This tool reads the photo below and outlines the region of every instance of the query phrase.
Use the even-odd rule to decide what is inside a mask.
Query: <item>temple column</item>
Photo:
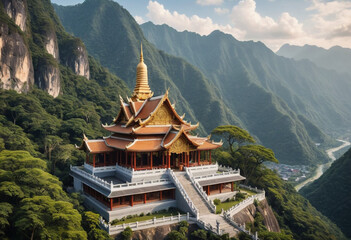
[[[170,155],[168,151],[167,153],[167,163],[169,169],[170,167]]]
[[[104,153],[104,166],[106,166],[106,153]]]
[[[131,195],[130,200],[130,204],[133,208],[134,203],[133,199],[134,201],[133,196],[134,195]]]
[[[86,154],[86,162],[88,165],[89,161],[89,154]]]
[[[110,198],[110,208],[112,212],[113,209],[113,198]]]
[[[160,191],[160,200],[162,200],[162,191]]]
[[[234,182],[232,182],[231,185],[231,190],[233,193],[234,189]]]
[[[144,204],[145,204],[147,200],[147,196],[145,192],[144,194]]]
[[[93,167],[95,167],[96,158],[96,154],[93,154]]]
[[[150,167],[152,170],[153,166],[153,152],[151,152],[150,155]]]
[[[210,196],[210,186],[208,184],[207,188],[208,196]]]
[[[166,166],[165,165],[164,159],[165,157],[164,152],[162,152],[162,167]]]
[[[220,190],[219,188],[221,194],[222,192],[222,182],[220,185]]]
[[[198,152],[197,156],[198,154],[198,162],[200,165],[201,159],[200,158],[201,154],[200,156],[200,151],[198,150],[197,154]]]
[[[187,161],[187,167],[191,166],[190,165],[190,162],[189,155],[190,154],[186,153],[185,154]]]

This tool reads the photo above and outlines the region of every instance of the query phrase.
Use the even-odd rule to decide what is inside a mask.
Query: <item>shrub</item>
[[[214,199],[213,201],[215,205],[219,205],[221,203],[220,199]]]
[[[144,215],[144,213],[140,213],[140,215],[138,216],[143,217]]]
[[[133,234],[133,230],[129,227],[128,227],[126,228],[125,228],[123,232],[121,234],[121,239],[124,240],[129,240],[131,239]]]
[[[202,229],[199,229],[195,231],[191,234],[192,239],[197,240],[206,240],[207,238],[207,233],[206,231]]]
[[[171,231],[167,236],[166,239],[171,240],[187,240],[187,237],[185,236],[181,233],[175,230]]]
[[[237,194],[235,195],[237,200],[240,200],[238,201],[245,199],[245,194],[240,192],[237,192],[239,193],[235,193]]]

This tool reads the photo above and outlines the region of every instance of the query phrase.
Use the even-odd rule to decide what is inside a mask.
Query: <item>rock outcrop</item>
[[[54,57],[54,59],[58,60],[59,58],[59,50],[58,46],[57,37],[55,32],[48,32],[45,37],[45,47],[46,51]]]
[[[67,66],[72,69],[73,72],[77,75],[86,77],[88,80],[90,77],[89,62],[88,58],[88,54],[84,45],[80,39],[76,38],[72,38],[64,41],[60,44],[60,61],[63,65]]]
[[[59,66],[55,66],[48,64],[40,66],[38,69],[35,70],[35,82],[38,87],[48,92],[51,96],[56,97],[59,95],[60,91],[61,84],[60,83],[60,71],[58,67]]]
[[[15,23],[15,24],[19,26],[22,31],[25,31],[26,29],[26,22],[27,18],[26,7],[26,1],[24,0],[2,0],[2,1],[4,8],[4,9],[7,14]]]
[[[253,204],[250,205],[238,213],[233,216],[234,221],[240,224],[241,225],[249,223],[253,223],[255,219],[254,218],[258,210],[262,215],[264,219],[264,224],[267,228],[269,231],[276,232],[280,232],[280,229],[279,224],[271,208],[268,204],[266,199],[259,203],[257,207]]]
[[[31,55],[25,43],[23,36],[12,28],[15,26],[9,26],[8,24],[0,22],[0,88],[17,90],[15,91],[20,92],[27,92],[34,83],[34,75]]]

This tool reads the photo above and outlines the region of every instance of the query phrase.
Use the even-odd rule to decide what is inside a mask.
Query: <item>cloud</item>
[[[197,0],[196,3],[203,6],[216,5],[221,5],[223,2],[223,0]]]
[[[134,16],[134,18],[138,24],[142,24],[146,22],[145,21],[142,17],[138,16]]]
[[[315,32],[316,36],[327,39],[351,37],[351,2],[345,1],[336,1],[322,2],[319,0],[311,0],[311,6],[305,10],[312,12],[311,17],[308,22],[310,32]]]
[[[191,17],[186,16],[185,14],[181,14],[176,11],[171,12],[163,7],[164,6],[156,1],[150,1],[147,7],[148,11],[147,16],[153,23],[158,24],[166,24],[174,28],[179,31],[183,31],[186,30],[198,33],[201,35],[206,35],[210,34],[213,30],[219,30],[223,32],[231,34],[236,37],[242,38],[243,32],[238,29],[234,28],[228,24],[229,25],[223,25],[215,24],[210,17],[202,18],[196,15],[192,15]]]
[[[283,12],[278,20],[274,20],[274,19],[268,16],[261,16],[256,10],[256,2],[253,0],[241,0],[238,4],[234,6],[231,12],[231,18],[232,22],[236,28],[242,29],[246,33],[245,38],[256,39],[274,39],[278,38],[281,39],[285,39],[298,38],[304,34],[303,28],[303,24],[298,22],[298,20],[290,15],[288,12]]]
[[[225,15],[225,14],[229,13],[229,9],[223,8],[214,8],[214,10],[217,14],[221,15]]]

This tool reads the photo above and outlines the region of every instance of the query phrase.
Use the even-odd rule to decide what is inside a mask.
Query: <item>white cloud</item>
[[[238,29],[236,29],[229,25],[223,25],[215,24],[210,17],[202,18],[196,15],[192,15],[191,17],[186,16],[185,14],[181,14],[176,11],[171,12],[163,7],[164,6],[156,1],[150,1],[147,7],[148,11],[147,16],[153,23],[158,24],[166,24],[174,28],[179,31],[183,31],[186,30],[198,33],[202,35],[206,35],[210,34],[213,30],[219,30],[223,32],[231,34],[236,37],[241,38],[243,33]]]
[[[225,14],[229,13],[229,9],[223,8],[214,8],[214,10],[217,14],[221,15],[225,15]]]
[[[146,22],[145,21],[142,17],[138,16],[134,16],[134,18],[138,24],[142,24]]]
[[[309,30],[315,33],[318,37],[328,39],[351,37],[351,2],[345,1],[338,1],[322,2],[318,0],[312,0],[312,4],[307,10],[312,12],[312,16],[308,23],[309,23]]]
[[[298,20],[290,15],[288,12],[283,12],[278,20],[274,20],[274,19],[268,16],[261,16],[256,10],[256,2],[253,0],[241,0],[238,4],[233,7],[231,14],[231,18],[234,26],[240,29],[245,30],[246,33],[245,38],[253,39],[257,40],[272,39],[285,39],[298,38],[304,34],[303,29],[303,24],[298,22]]]
[[[223,2],[223,0],[197,0],[196,3],[200,5],[206,6],[211,5],[221,5]]]

